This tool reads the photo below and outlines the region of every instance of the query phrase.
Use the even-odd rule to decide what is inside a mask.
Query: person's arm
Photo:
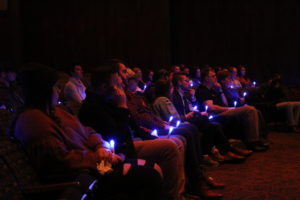
[[[224,107],[213,104],[213,100],[207,100],[203,102],[205,103],[204,104],[208,106],[208,110],[216,113],[221,113],[226,111],[230,109],[229,107]]]
[[[65,134],[53,125],[51,120],[40,112],[36,111],[37,112],[32,112],[21,115],[17,121],[16,126],[15,132],[16,136],[24,145],[30,157],[34,162],[37,167],[41,167],[51,165],[58,167],[64,167],[76,169],[81,168],[96,168],[96,163],[100,161],[100,159],[95,152],[91,149],[76,149],[71,147],[73,146],[68,146],[65,140],[68,138],[62,135]]]

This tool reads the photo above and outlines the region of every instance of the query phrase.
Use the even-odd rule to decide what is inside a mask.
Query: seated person
[[[83,73],[82,66],[78,64],[73,64],[69,66],[68,65],[67,70],[66,70],[70,77],[67,83],[65,84],[63,92],[64,104],[65,102],[67,106],[71,108],[72,112],[77,115],[79,109],[82,102],[86,97],[86,86],[82,83]]]
[[[107,142],[103,140],[101,135],[90,128],[83,126],[76,117],[56,107],[60,90],[57,84],[58,76],[57,72],[50,68],[36,64],[31,64],[27,69],[20,74],[20,81],[24,96],[25,103],[24,107],[18,114],[10,131],[11,135],[20,141],[26,151],[33,166],[42,182],[49,183],[61,180],[72,180],[79,170],[89,168],[92,172],[97,170],[97,163],[111,164],[113,171],[102,176],[98,173],[92,174],[99,178],[101,183],[101,190],[100,199],[109,197],[115,194],[126,194],[129,199],[160,199],[161,171],[157,164],[144,166],[145,161],[133,160],[132,164],[126,159],[135,151],[128,146],[122,148],[117,146],[115,150],[110,148]]]
[[[197,88],[196,95],[198,102],[208,106],[208,110],[212,113],[218,116],[218,118],[223,120],[219,120],[223,127],[228,126],[233,129],[239,125],[241,126],[242,130],[242,137],[243,141],[247,144],[247,147],[255,151],[264,151],[267,149],[267,145],[263,144],[260,140],[259,123],[259,115],[257,111],[254,107],[245,105],[241,107],[236,108],[228,107],[227,100],[222,90],[221,85],[217,81],[217,79],[215,71],[211,69],[204,69],[201,76],[202,78],[202,85]],[[225,133],[228,134],[229,130]]]
[[[284,112],[286,121],[288,126],[288,130],[293,132],[300,133],[300,130],[296,127],[299,125],[300,113],[300,101],[289,101],[284,92],[281,83],[281,76],[277,75],[270,81],[267,87],[265,97],[266,101],[271,104],[276,106],[277,110]]]
[[[108,66],[104,66],[95,70],[92,74],[91,79],[91,87],[87,93],[87,97],[83,103],[78,115],[83,124],[87,125],[93,128],[98,132],[101,132],[104,139],[109,138],[114,138],[121,147],[131,146],[131,150],[135,152],[137,157],[149,160],[158,163],[162,169],[164,177],[163,182],[163,188],[162,199],[179,199],[179,193],[178,189],[180,184],[179,175],[179,152],[175,143],[168,140],[150,140],[156,137],[149,134],[147,134],[135,124],[129,114],[126,95],[123,88],[124,84],[121,77],[126,79],[127,75],[127,71],[125,65],[118,62]],[[133,141],[133,137],[138,137],[142,138],[142,141]]]
[[[187,121],[197,126],[200,131],[204,133],[203,138],[204,142],[202,143],[207,147],[204,150],[204,154],[209,154],[213,146],[216,145],[226,155],[227,159],[234,160],[232,159],[237,159],[241,160],[245,158],[244,156],[248,155],[252,152],[246,150],[238,149],[234,149],[235,152],[242,155],[242,156],[236,154],[230,151],[230,146],[228,140],[224,136],[222,128],[219,124],[215,122],[209,121],[207,115],[209,114],[206,112],[199,112],[198,109],[193,109],[190,102],[185,96],[185,92],[189,92],[190,89],[188,77],[182,73],[177,73],[173,75],[173,80],[172,82],[175,87],[172,93],[172,102],[182,121]]]
[[[246,73],[246,69],[245,65],[239,65],[238,68],[238,76],[237,78],[240,82],[243,88],[248,88],[253,86],[253,84],[250,78],[248,77],[247,77]]]
[[[160,118],[152,113],[143,96],[136,93],[137,80],[136,80],[134,75],[128,77],[127,86],[128,107],[131,114],[139,126],[145,127],[152,130],[157,129],[160,138],[164,138],[172,140],[179,136],[183,137],[186,142],[186,148],[185,159],[181,159],[185,161],[185,173],[189,181],[187,189],[188,193],[197,194],[201,196],[205,196],[204,192],[199,194],[200,190],[196,187],[200,185],[203,189],[205,186],[205,181],[209,182],[209,179],[203,175],[201,168],[199,167],[200,163],[201,155],[201,134],[196,127],[188,123],[182,123],[173,129],[169,136],[169,132],[171,125],[175,126],[177,119],[170,122],[168,120],[164,121]],[[212,184],[212,181],[207,184]]]
[[[219,71],[218,74],[218,79],[221,84],[222,88],[223,91],[227,100],[227,106],[232,107],[241,106],[245,104],[245,97],[241,97],[238,89],[233,87],[233,82],[231,74],[229,71]]]

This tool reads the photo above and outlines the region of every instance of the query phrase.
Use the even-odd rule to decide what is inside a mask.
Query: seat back
[[[29,164],[27,157],[24,152],[20,151],[18,145],[12,142],[6,137],[1,137],[0,140],[0,195],[0,199],[23,199],[23,188],[27,186],[37,185],[38,183],[37,179],[33,170]]]
[[[7,135],[7,131],[11,120],[12,118],[12,113],[6,109],[0,109],[0,136],[4,136]]]

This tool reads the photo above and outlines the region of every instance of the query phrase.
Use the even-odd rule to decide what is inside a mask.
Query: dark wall
[[[206,0],[202,1],[192,0],[187,1],[175,0],[172,3],[172,10],[171,14],[172,24],[172,47],[173,62],[178,63],[188,63],[193,64],[206,63],[216,65],[220,64],[225,66],[244,63],[260,79],[264,79],[276,72],[283,73],[285,77],[291,80],[299,79],[300,65],[299,59],[300,53],[299,49],[300,45],[299,39],[300,31],[300,25],[299,21],[300,17],[299,7],[296,1],[259,1],[255,0],[251,1],[232,1]]]
[[[164,0],[154,0],[148,1],[132,0],[128,1],[120,0],[111,0],[107,1],[91,0],[86,1],[80,0],[53,0],[49,1],[31,0],[26,0],[23,5],[24,33],[25,48],[23,60],[25,61],[34,60],[57,66],[61,66],[75,61],[91,67],[97,65],[110,58],[115,57],[122,58],[136,66],[156,67],[170,64],[169,43],[169,22],[168,1]]]
[[[278,2],[274,1],[270,2],[254,0],[250,1],[192,0],[132,0],[128,1],[120,0],[91,0],[87,1],[79,0],[25,0],[9,0],[16,4],[9,7],[9,12],[13,11],[11,16],[0,16],[0,40],[1,44],[0,53],[9,59],[20,60],[20,62],[39,61],[59,68],[71,62],[80,62],[86,67],[91,68],[102,63],[107,59],[114,57],[123,58],[133,65],[157,68],[175,63],[184,63],[192,65],[206,64],[219,65],[246,64],[250,72],[260,80],[268,78],[272,74],[276,72],[282,73],[288,81],[300,83],[299,77],[300,69],[299,65],[300,45],[299,37],[300,33],[300,8],[296,2],[292,0]],[[18,12],[18,2],[22,2],[20,11]]]
[[[20,44],[20,34],[19,19],[20,9],[19,4],[19,0],[9,0],[8,3],[8,9],[6,10],[0,11],[0,63],[12,64],[15,65],[19,63],[20,62],[19,58],[20,58],[21,51]]]

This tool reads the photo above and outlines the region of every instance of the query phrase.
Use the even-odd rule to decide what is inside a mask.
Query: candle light
[[[191,87],[193,87],[194,86],[193,81],[191,81],[190,86]]]
[[[145,91],[147,87],[147,86],[145,83],[144,88]]]
[[[247,92],[243,92],[243,97],[246,97],[247,96]]]
[[[253,84],[254,88],[256,86],[256,82],[254,80]]]
[[[174,127],[171,126],[169,129],[168,138],[170,136],[174,128]]]
[[[232,89],[235,87],[232,85],[229,87]]]
[[[213,115],[211,115],[207,118],[210,120],[214,118]]]
[[[170,116],[169,121],[170,123],[173,119],[173,116]]]
[[[176,125],[177,128],[180,124],[181,123],[180,120],[177,120]]]
[[[208,106],[206,104],[205,108],[205,112],[209,111],[208,110]]]
[[[234,107],[238,106],[237,105],[237,101],[234,101]]]
[[[197,105],[193,107],[193,111],[198,111],[198,106]]]
[[[110,140],[110,146],[112,153],[115,153],[115,141],[114,140]]]
[[[151,133],[152,136],[158,137],[157,129],[154,129]]]

